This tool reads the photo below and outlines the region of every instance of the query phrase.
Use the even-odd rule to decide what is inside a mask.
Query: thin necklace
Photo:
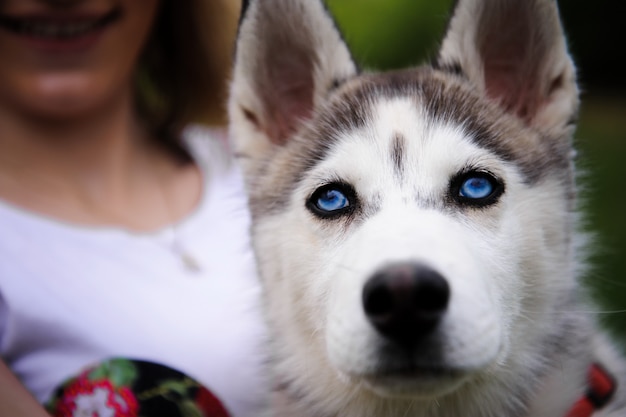
[[[170,236],[168,240],[169,242],[165,245],[180,261],[186,270],[188,272],[196,274],[200,273],[202,270],[202,266],[195,256],[193,255],[187,250],[180,237],[177,225],[171,224],[167,229]]]
[[[178,226],[180,225],[175,221],[172,208],[169,200],[166,196],[163,184],[163,180],[159,178],[158,185],[159,194],[166,209],[169,220],[168,230],[170,237],[167,246],[170,251],[177,257],[188,272],[196,274],[200,273],[202,270],[202,266],[196,257],[191,253],[189,251],[183,242],[181,236]]]

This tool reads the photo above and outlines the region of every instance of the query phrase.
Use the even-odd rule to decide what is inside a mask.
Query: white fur
[[[394,97],[374,93],[363,106],[369,118],[359,127],[345,128],[331,138],[321,137],[324,110],[337,99],[327,90],[332,81],[358,76],[341,37],[318,2],[311,0],[254,0],[242,23],[230,103],[231,131],[247,177],[254,220],[252,233],[265,294],[265,312],[272,331],[269,349],[271,372],[277,385],[271,416],[347,417],[562,417],[585,391],[588,365],[598,360],[622,382],[625,366],[590,318],[577,281],[584,258],[584,237],[576,232],[578,216],[573,209],[569,149],[572,116],[578,103],[573,66],[566,50],[553,1],[533,0],[533,8],[545,14],[540,24],[549,49],[556,51],[547,63],[527,64],[548,82],[562,76],[546,97],[541,82],[529,106],[506,108],[509,114],[493,110],[490,103],[502,103],[499,97],[490,97],[480,55],[474,45],[482,26],[473,23],[483,7],[501,7],[499,0],[461,0],[440,54],[444,61],[459,60],[469,81],[485,99],[484,121],[499,113],[519,140],[513,144],[517,151],[535,151],[541,140],[554,140],[554,161],[566,149],[562,171],[547,169],[535,179],[525,172],[527,162],[516,161],[478,143],[465,123],[455,123],[453,118],[431,118],[420,101],[403,92]],[[444,317],[420,349],[408,353],[392,347],[368,320],[362,306],[362,289],[373,274],[393,262],[417,262],[439,272],[450,285],[451,297]],[[505,191],[496,204],[482,209],[466,208],[449,201],[450,179],[468,167],[491,173],[504,181]],[[336,181],[352,185],[364,210],[348,221],[318,219],[305,204],[317,188]],[[280,99],[295,100],[291,90],[276,86],[276,95],[265,94],[278,81],[270,76],[273,66],[289,61],[292,53],[296,69],[308,62],[315,63],[301,78],[285,69],[290,86],[308,86],[310,119],[266,110],[281,108]],[[306,169],[299,166],[297,149],[309,149],[306,140],[326,149],[324,158]],[[622,388],[615,402],[597,417],[616,417],[626,413]],[[276,61],[263,43],[278,39],[297,39],[276,54],[285,54]],[[393,139],[402,138],[402,174],[392,158]],[[416,369],[409,377],[393,372],[409,358]],[[261,21],[274,10],[286,27]],[[272,128],[272,122],[296,129],[286,136]],[[344,87],[347,95],[358,81]],[[450,85],[460,82],[451,76]]]

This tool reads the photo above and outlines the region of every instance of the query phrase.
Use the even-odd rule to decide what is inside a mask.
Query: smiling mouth
[[[71,18],[19,17],[15,17],[0,15],[0,27],[13,33],[23,36],[53,40],[69,40],[85,36],[99,31],[118,20],[121,16],[121,9],[116,9],[99,18],[95,18],[88,19],[82,18]]]

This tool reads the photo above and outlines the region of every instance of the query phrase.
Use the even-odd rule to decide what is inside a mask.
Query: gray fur
[[[615,399],[594,417],[625,416],[626,365],[594,322],[578,278],[584,271],[586,237],[579,233],[572,137],[579,101],[574,68],[568,53],[554,0],[458,0],[435,64],[384,73],[360,73],[327,10],[318,0],[252,0],[241,23],[229,109],[234,146],[245,174],[253,219],[252,235],[265,295],[265,312],[272,332],[268,350],[275,392],[269,416],[314,417],[561,417],[585,391],[588,365],[600,361],[621,383]],[[445,319],[435,333],[408,352],[381,337],[365,322],[357,299],[361,284],[380,266],[397,259],[424,262],[439,269],[449,281],[454,294]],[[474,170],[496,176],[504,193],[495,203],[479,207],[464,204],[454,192],[454,179]],[[349,210],[337,217],[318,216],[309,209],[316,190],[329,184],[349,184],[355,191]],[[422,371],[442,369],[430,380],[418,371],[411,379],[393,374],[404,366]]]

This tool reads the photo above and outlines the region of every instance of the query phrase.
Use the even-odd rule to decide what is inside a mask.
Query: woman
[[[0,325],[0,415],[46,415],[28,391],[54,415],[158,415],[252,416],[263,398],[258,349],[264,331],[255,310],[258,292],[247,234],[248,216],[240,177],[228,158],[224,142],[216,130],[184,129],[197,120],[217,124],[223,121],[222,105],[236,22],[236,7],[224,0],[174,2],[163,0],[0,0]]]

